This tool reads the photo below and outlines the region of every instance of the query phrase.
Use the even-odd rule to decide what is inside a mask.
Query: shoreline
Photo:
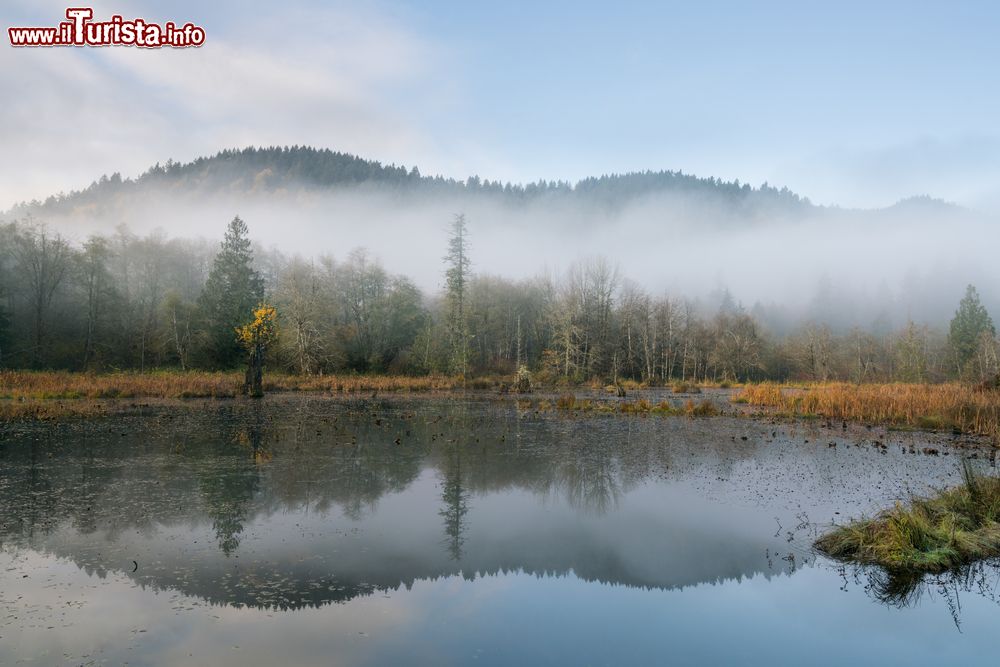
[[[0,398],[0,428],[34,424],[38,425],[100,420],[126,416],[142,416],[143,412],[152,410],[156,414],[164,410],[180,412],[209,405],[266,403],[306,397],[340,404],[376,400],[426,400],[507,402],[525,412],[565,419],[579,420],[599,418],[663,419],[682,418],[700,420],[731,419],[778,425],[807,427],[816,431],[817,437],[850,438],[859,446],[870,444],[885,449],[884,441],[894,436],[923,435],[931,446],[921,453],[935,455],[948,453],[943,448],[997,451],[996,441],[986,435],[854,420],[841,420],[813,414],[799,414],[767,406],[753,405],[737,400],[741,389],[699,388],[696,393],[674,393],[671,388],[647,388],[631,390],[625,399],[605,391],[579,387],[571,393],[562,388],[541,388],[530,394],[501,393],[495,389],[403,389],[369,392],[359,390],[339,392],[310,389],[272,390],[262,399],[233,395],[197,396],[128,396],[88,398]]]

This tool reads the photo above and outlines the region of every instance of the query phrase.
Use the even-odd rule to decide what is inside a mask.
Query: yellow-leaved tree
[[[236,329],[237,340],[248,352],[248,365],[242,393],[255,397],[263,397],[263,369],[265,350],[276,339],[278,330],[276,309],[268,304],[262,303],[254,309],[252,321]]]

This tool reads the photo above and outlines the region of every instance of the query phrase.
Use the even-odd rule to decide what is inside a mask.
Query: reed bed
[[[950,429],[957,432],[987,436],[1000,440],[1000,391],[956,383],[936,384],[864,384],[832,383],[793,388],[766,383],[746,386],[732,397],[734,402],[773,408],[796,416],[815,416],[874,424],[932,430]]]
[[[680,406],[675,406],[666,400],[654,403],[646,399],[640,399],[632,401],[593,401],[589,399],[578,399],[572,394],[564,394],[557,399],[554,405],[548,401],[540,401],[534,408],[545,411],[554,408],[561,411],[636,414],[644,415],[653,414],[672,416],[714,416],[721,413],[715,404],[709,400],[703,400],[697,403],[690,399]]]
[[[963,467],[964,484],[942,491],[932,498],[913,497],[907,505],[900,503],[870,519],[862,519],[834,529],[815,541],[816,548],[836,559],[880,565],[892,571],[937,572],[953,569],[980,559],[1000,556],[1000,478],[975,475],[966,461]]]
[[[107,401],[91,400],[47,400],[32,399],[28,400],[8,401],[0,401],[0,423],[11,422],[56,420],[66,418],[91,418],[104,417],[122,410],[122,406],[113,400],[111,406]]]
[[[154,372],[148,373],[124,372],[101,374],[87,374],[63,372],[42,372],[0,371],[0,399],[19,401],[24,400],[123,398],[223,398],[236,396],[244,379],[241,372]],[[417,377],[337,375],[319,376],[305,376],[270,374],[264,380],[265,391],[308,391],[332,393],[409,392],[448,390],[462,387],[461,378],[434,375]]]

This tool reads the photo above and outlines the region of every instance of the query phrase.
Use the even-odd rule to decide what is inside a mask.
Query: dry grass
[[[836,528],[816,541],[815,547],[834,558],[881,565],[891,570],[942,572],[980,559],[1000,556],[1000,478],[976,476],[966,462],[964,469],[964,485],[941,492],[933,498],[912,498],[908,506],[899,503],[872,519],[864,519]]]
[[[348,393],[388,392],[408,392],[446,391],[465,388],[481,390],[498,387],[498,381],[493,378],[477,378],[464,384],[461,377],[437,375],[421,376],[368,376],[346,375],[310,376],[273,375],[265,378],[265,389],[275,391],[317,391],[337,394]]]
[[[237,395],[243,379],[241,372],[174,372],[87,374],[60,372],[38,372],[0,371],[0,399],[19,400],[36,400],[94,398],[211,398],[232,397]],[[391,392],[412,392],[456,389],[462,386],[461,379],[443,376],[406,377],[402,376],[301,376],[270,374],[265,377],[264,387],[268,391],[311,391],[333,393]]]
[[[714,403],[708,400],[704,400],[696,404],[693,400],[689,400],[685,402],[684,411],[688,416],[715,416],[719,414],[719,410]]]
[[[792,415],[805,416],[819,415],[827,418],[924,429],[952,429],[964,433],[1000,437],[1000,391],[982,389],[958,383],[936,384],[863,384],[832,383],[791,388],[766,383],[746,386],[733,397],[733,401],[757,406],[772,407]]]
[[[632,401],[592,401],[588,399],[581,400],[576,398],[573,394],[564,394],[557,399],[554,405],[547,401],[542,401],[537,404],[537,409],[542,410],[555,409],[564,411],[587,412],[601,412],[605,413],[618,412],[625,414],[638,414],[643,415],[654,414],[672,416],[714,416],[721,413],[711,400],[703,400],[697,403],[689,399],[683,406],[675,407],[668,401],[664,401],[654,404],[645,398]]]
[[[77,400],[38,400],[10,401],[0,400],[0,422],[44,421],[67,418],[89,418],[104,417],[119,411],[115,401],[87,400]]]

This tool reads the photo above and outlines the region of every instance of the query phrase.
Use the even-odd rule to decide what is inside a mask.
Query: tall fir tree
[[[10,319],[4,306],[0,304],[0,368],[4,368],[4,356],[7,352],[10,339]]]
[[[253,254],[247,224],[237,215],[229,224],[224,238],[198,302],[208,336],[210,364],[222,368],[232,368],[241,363],[245,355],[237,339],[236,329],[252,319],[254,309],[264,298],[264,283],[262,277],[253,267]]]
[[[993,337],[997,334],[993,321],[985,308],[981,303],[976,287],[970,284],[950,324],[949,341],[957,366],[957,370],[961,373],[976,352],[981,336],[986,333]]]
[[[466,316],[466,298],[471,266],[469,255],[467,227],[464,214],[457,214],[452,221],[447,253],[444,259],[446,266],[445,276],[446,280],[447,323],[451,352],[451,369],[455,374],[467,375],[469,338]]]

